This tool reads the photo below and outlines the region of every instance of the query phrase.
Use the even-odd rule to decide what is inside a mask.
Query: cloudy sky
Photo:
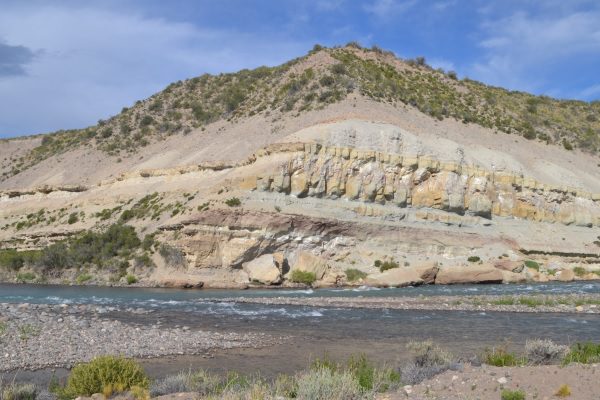
[[[304,54],[316,43],[330,46],[355,40],[366,46],[376,44],[403,57],[425,56],[430,64],[494,85],[562,98],[574,98],[590,101],[600,99],[600,3],[596,0],[274,0],[170,0],[40,1],[0,0],[0,138],[90,125],[162,89],[171,82],[205,73],[227,72],[264,65],[275,65]]]

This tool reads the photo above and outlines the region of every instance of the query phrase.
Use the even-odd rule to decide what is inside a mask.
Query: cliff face
[[[439,220],[447,223],[454,218],[451,214],[479,216],[489,219],[496,217],[512,217],[539,222],[557,223],[587,227],[600,226],[600,193],[591,193],[571,187],[546,184],[531,178],[506,172],[489,171],[480,167],[442,161],[426,156],[394,154],[350,148],[330,147],[307,143],[302,145],[304,151],[293,153],[270,174],[257,177],[255,189],[286,194],[299,198],[310,197],[347,200],[415,208],[426,208],[445,211],[448,215]]]

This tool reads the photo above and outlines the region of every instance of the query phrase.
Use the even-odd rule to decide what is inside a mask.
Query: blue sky
[[[222,0],[200,1],[170,0],[40,1],[0,0],[0,138],[90,125],[162,89],[171,82],[206,73],[227,72],[264,65],[275,65],[304,54],[316,43],[330,46],[356,40],[366,46],[377,45],[405,58],[425,55],[428,63],[489,84],[562,98],[575,98],[589,101],[600,99],[600,4],[598,0],[364,0]]]

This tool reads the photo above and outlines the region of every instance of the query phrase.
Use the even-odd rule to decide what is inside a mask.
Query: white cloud
[[[533,16],[523,12],[517,12],[507,18],[485,23],[483,27],[486,36],[479,43],[484,50],[484,61],[475,64],[468,73],[473,77],[494,84],[524,90],[535,91],[548,86],[548,77],[558,64],[566,65],[571,60],[575,62],[577,57],[600,56],[600,11],[592,10],[587,12],[574,12],[549,15],[549,14]]]
[[[406,12],[407,11],[417,4],[417,0],[375,0],[369,4],[364,6],[364,10],[382,20],[388,20]]]
[[[144,17],[140,14],[90,8],[44,7],[5,7],[0,15],[0,41],[36,51],[37,56],[27,64],[27,74],[0,80],[0,136],[11,136],[87,125],[120,111],[121,107],[131,105],[135,100],[144,98],[176,80],[196,76],[206,72],[233,71],[265,64],[275,65],[294,57],[310,48],[310,44],[287,40],[283,37],[262,40],[251,34],[226,30],[204,29],[191,24]]]

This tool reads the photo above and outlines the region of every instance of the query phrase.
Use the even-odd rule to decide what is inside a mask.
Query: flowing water
[[[590,340],[600,340],[600,316],[592,314],[475,312],[453,311],[358,309],[250,304],[218,300],[223,298],[292,296],[297,297],[332,296],[357,297],[379,296],[383,297],[485,294],[509,295],[588,293],[600,293],[600,282],[496,285],[424,286],[414,288],[382,289],[357,288],[353,289],[288,290],[279,289],[259,290],[185,290],[141,288],[80,287],[0,284],[0,302],[22,303],[93,304],[108,316],[131,323],[143,325],[160,322],[164,326],[186,326],[216,331],[260,332],[293,337],[284,344],[267,350],[242,349],[218,354],[212,359],[204,359],[198,356],[170,357],[144,362],[152,374],[161,375],[185,368],[237,369],[243,372],[254,372],[258,370],[267,375],[298,370],[305,367],[310,360],[328,353],[332,358],[342,359],[353,353],[363,352],[375,360],[396,363],[406,357],[405,344],[412,340],[431,339],[466,357],[476,354],[484,348],[504,343],[513,348],[521,348],[528,338],[549,338],[562,343]],[[154,310],[149,314],[133,314],[116,311],[117,308],[131,307]]]

